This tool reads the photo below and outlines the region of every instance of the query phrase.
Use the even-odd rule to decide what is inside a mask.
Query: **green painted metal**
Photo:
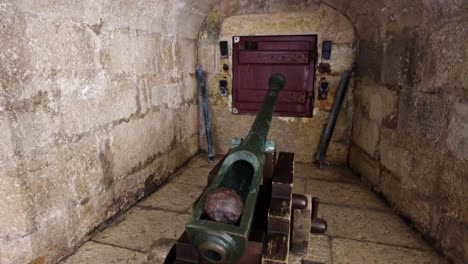
[[[243,255],[247,242],[253,218],[257,198],[261,182],[265,160],[264,152],[266,145],[266,141],[271,122],[274,109],[280,90],[284,87],[285,81],[283,75],[275,74],[269,78],[269,87],[262,106],[247,136],[232,149],[224,161],[214,181],[208,186],[195,207],[186,227],[186,231],[190,240],[193,245],[205,259],[212,263],[231,263],[237,260]],[[203,212],[203,206],[208,194],[218,187],[227,187],[235,190],[241,197],[244,204],[244,211],[238,224],[225,224],[205,219]]]

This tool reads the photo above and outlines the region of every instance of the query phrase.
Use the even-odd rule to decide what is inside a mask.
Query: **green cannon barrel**
[[[264,150],[268,133],[279,92],[285,86],[285,78],[279,74],[273,74],[269,80],[269,88],[262,105],[248,134],[237,147],[233,148],[222,164],[217,176],[205,190],[195,207],[186,227],[186,232],[192,244],[198,251],[202,257],[211,263],[231,263],[239,259],[243,254],[246,247],[254,213],[257,198],[263,174],[263,169],[265,162]],[[215,221],[207,216],[204,207],[209,195],[221,189],[233,190],[242,202],[242,209],[240,217],[236,222],[230,223]],[[223,199],[213,201],[223,207]]]

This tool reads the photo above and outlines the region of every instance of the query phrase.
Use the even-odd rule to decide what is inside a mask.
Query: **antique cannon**
[[[186,232],[193,245],[206,260],[216,263],[223,263],[237,261],[243,254],[245,249],[253,218],[260,185],[262,181],[262,176],[265,159],[264,151],[267,137],[274,109],[280,90],[284,87],[285,81],[283,76],[277,74],[271,76],[269,80],[269,88],[262,106],[248,134],[237,147],[232,149],[222,164],[217,176],[207,188],[194,208],[192,216],[187,225]],[[235,191],[241,198],[243,205],[242,214],[239,221],[231,224],[218,222],[210,220],[203,209],[209,194],[222,186]]]
[[[184,233],[179,238],[171,253],[166,259],[166,263],[233,263],[237,264],[272,263],[288,263],[289,250],[294,247],[302,252],[308,252],[309,230],[313,233],[323,233],[326,229],[326,221],[317,217],[318,199],[312,200],[315,212],[311,214],[311,205],[306,196],[292,193],[294,168],[294,153],[280,152],[277,156],[276,145],[273,141],[266,140],[278,95],[286,81],[282,75],[274,74],[269,79],[269,87],[262,105],[247,136],[243,139],[233,139],[230,151],[209,173],[207,186],[195,204]],[[294,229],[294,215],[297,210],[301,212],[296,216],[302,220],[301,228]],[[293,238],[297,240],[296,245]]]

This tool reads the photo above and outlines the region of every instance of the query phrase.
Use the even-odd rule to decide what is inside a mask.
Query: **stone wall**
[[[99,224],[124,209],[166,180],[168,175],[198,151],[198,104],[195,74],[197,34],[209,5],[188,4],[183,1],[52,1],[0,1],[0,253],[0,263],[53,263],[83,241]]]
[[[466,42],[468,35],[468,9],[459,2],[440,7],[435,14],[423,9],[406,8],[406,12],[394,17],[395,22],[378,27],[372,31],[358,24],[358,32],[362,32],[359,46],[358,69],[354,95],[355,103],[352,140],[349,163],[376,191],[381,192],[392,206],[412,223],[420,231],[449,257],[457,263],[466,263],[468,238],[468,174],[468,96],[468,50]]]
[[[326,5],[320,5],[313,1],[307,5],[297,6],[290,6],[279,3],[265,8],[252,4],[254,6],[236,6],[234,1],[221,1],[220,7],[214,9],[209,13],[199,37],[199,62],[207,73],[207,85],[212,122],[212,131],[215,152],[219,154],[227,153],[231,139],[235,137],[245,137],[254,119],[255,115],[238,115],[232,114],[232,84],[231,80],[232,69],[225,73],[223,69],[223,64],[228,64],[232,68],[232,36],[261,35],[285,35],[318,34],[318,64],[321,60],[321,42],[330,39],[333,43],[331,60],[323,61],[330,64],[331,73],[316,74],[316,91],[321,77],[327,78],[330,88],[327,101],[317,101],[317,91],[312,118],[274,117],[270,129],[269,138],[276,141],[280,150],[285,151],[295,152],[297,161],[311,162],[315,160],[323,130],[327,122],[336,91],[344,69],[352,67],[355,57],[355,31],[349,20],[338,12]],[[352,119],[352,84],[351,84],[341,110],[327,156],[327,160],[333,163],[345,164],[348,156]],[[230,59],[220,59],[219,42],[221,40],[228,41]],[[225,77],[228,81],[228,97],[222,97],[219,92],[219,80]],[[207,149],[203,123],[200,123],[200,148]],[[203,122],[202,114],[199,121]]]

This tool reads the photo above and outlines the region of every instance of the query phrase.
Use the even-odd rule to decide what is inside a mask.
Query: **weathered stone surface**
[[[360,76],[366,77],[372,80],[380,80],[383,50],[383,45],[369,40],[361,40],[360,45],[357,64],[358,66],[357,71]]]
[[[333,204],[350,206],[367,208],[371,208],[385,210],[386,208],[382,201],[379,200],[374,194],[370,193],[368,189],[365,185],[351,184],[332,182],[328,182],[316,180],[307,180],[306,193],[310,193],[314,196],[318,196],[321,202],[328,204]]]
[[[174,112],[165,110],[168,112],[154,112],[150,113],[141,119],[131,120],[128,123],[124,122],[115,127],[113,133],[112,150],[113,154],[114,172],[118,175],[125,175],[135,168],[144,164],[147,159],[151,159],[156,155],[167,151],[172,144],[174,144],[175,136],[173,129],[175,125],[174,120]]]
[[[294,177],[293,186],[293,193],[299,194],[303,194],[305,193],[306,179],[304,178]]]
[[[94,263],[122,264],[127,263],[142,263],[145,257],[145,255],[139,252],[109,245],[88,241],[90,242],[85,243],[76,254],[74,254],[61,263],[66,264]]]
[[[132,208],[126,215],[119,219],[118,223],[108,228],[92,239],[95,241],[115,245],[139,251],[147,251],[155,240],[162,238],[169,238],[176,239],[181,235],[185,228],[186,221],[188,220],[189,215],[185,214],[180,214],[156,210],[149,210],[138,208]]]
[[[417,65],[422,61],[422,51],[418,47],[417,38],[414,33],[407,30],[398,33],[394,36],[390,36],[385,47],[383,57],[383,74],[382,78],[385,83],[392,86],[405,84],[412,85],[419,81],[419,76],[415,75]]]
[[[412,123],[411,128],[419,133],[428,143],[435,144],[440,140],[447,123],[448,115],[448,108],[449,100],[447,95],[443,94],[432,94],[428,94],[418,95],[416,99],[415,111],[410,116]]]
[[[376,152],[380,134],[380,130],[379,125],[376,121],[370,120],[362,113],[359,111],[357,111],[354,116],[353,121],[353,133],[352,138],[355,143],[367,152],[370,156],[374,157]]]
[[[381,138],[380,143],[380,156],[382,165],[391,171],[402,177],[408,176],[413,168],[414,160],[412,153],[407,150],[402,148],[395,144],[396,134],[393,130],[389,129],[383,129]]]
[[[61,120],[61,125],[67,134],[72,135],[87,132],[94,128],[98,128],[109,123],[131,117],[129,116],[137,111],[136,100],[135,100],[137,92],[136,87],[136,83],[131,78],[121,78],[112,81],[107,85],[103,86],[99,84],[89,83],[85,85],[75,82],[70,85],[67,90],[61,94],[61,109],[62,113]]]
[[[459,97],[455,102],[453,106],[453,111],[448,128],[448,134],[446,142],[447,142],[447,146],[454,154],[463,159],[468,160],[468,134],[465,132],[468,131],[468,102]]]
[[[422,263],[443,263],[436,253],[430,251],[410,249],[401,247],[367,242],[338,238],[332,239],[333,257],[333,263],[402,263],[400,262],[417,264]]]
[[[355,145],[353,143],[350,148],[349,164],[353,170],[359,174],[364,179],[372,184],[375,188],[379,188],[380,182],[380,165],[378,161],[374,159],[368,154]]]
[[[31,232],[33,223],[31,215],[29,211],[30,206],[30,201],[26,195],[26,189],[23,180],[17,171],[17,167],[0,167],[1,182],[0,189],[1,196],[0,197],[0,211],[3,212],[0,216],[0,241],[3,240],[7,241],[19,239],[20,237],[24,236],[29,232]],[[13,217],[7,212],[14,213],[17,217]]]
[[[404,224],[402,220],[390,212],[386,212],[369,210],[358,210],[340,206],[322,205],[319,213],[327,220],[328,224],[327,234],[331,236],[336,236],[344,238],[363,240],[380,243],[402,246],[419,249],[428,249],[428,247],[409,227]]]
[[[295,182],[294,186],[296,186],[296,180],[301,178],[308,179],[313,179],[329,181],[333,182],[354,183],[361,183],[360,179],[355,175],[347,168],[343,166],[337,166],[329,165],[322,168],[318,168],[317,164],[309,163],[302,163],[296,162],[294,165],[294,172]]]
[[[192,206],[195,200],[199,197],[203,190],[202,186],[182,184],[183,183],[173,183],[171,182],[160,189],[155,193],[140,203],[139,202],[139,206],[147,207],[166,210],[172,211],[185,212]]]
[[[311,205],[312,197],[310,194],[306,194],[307,200],[308,198],[308,203],[306,208],[301,210],[294,209],[294,218],[292,232],[291,242],[291,246],[290,250],[293,252],[304,255],[308,253],[310,247],[309,242],[311,235],[310,231],[311,225]],[[297,179],[293,180],[296,181]]]
[[[392,120],[396,119],[396,109],[398,98],[396,91],[391,90],[373,81],[361,80],[354,93],[355,97],[355,100],[357,100],[361,111],[365,112],[369,117],[369,119],[375,121],[380,125],[384,119]]]
[[[155,264],[164,263],[170,252],[173,246],[176,242],[176,240],[174,239],[161,238],[153,242],[152,246],[150,248],[146,253],[145,260],[141,263],[144,264]]]
[[[12,163],[12,159],[14,155],[14,145],[12,136],[10,128],[10,122],[7,115],[3,112],[0,111],[0,168],[7,165]]]
[[[25,235],[27,236],[13,238],[9,239],[0,238],[0,259],[1,263],[26,263],[30,260],[37,256],[33,252],[33,248],[31,239],[31,235]]]
[[[311,234],[310,236],[310,240],[309,251],[305,259],[313,263],[322,263],[327,264],[332,262],[331,257],[331,245],[330,241],[331,241],[330,237],[327,235],[315,235]]]

